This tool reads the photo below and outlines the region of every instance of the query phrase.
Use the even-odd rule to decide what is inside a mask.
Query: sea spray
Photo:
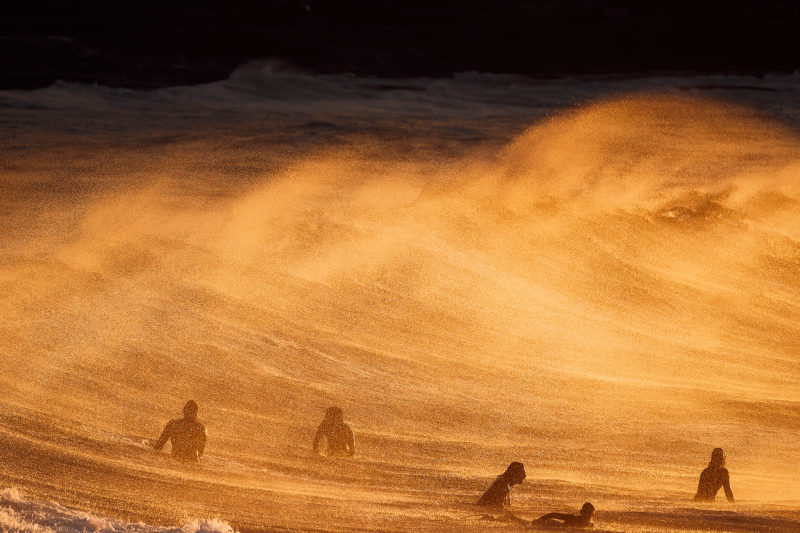
[[[212,516],[253,527],[347,527],[426,528],[473,499],[500,466],[521,459],[531,475],[514,497],[529,515],[590,498],[599,508],[630,509],[655,491],[667,493],[667,508],[687,504],[710,448],[725,447],[737,500],[778,501],[799,498],[790,467],[797,464],[798,382],[798,141],[794,78],[758,81],[779,91],[709,95],[683,89],[703,83],[693,78],[605,81],[592,88],[573,80],[475,84],[470,77],[421,84],[423,91],[377,95],[368,101],[350,78],[290,76],[251,92],[236,81],[149,93],[64,85],[33,93],[4,93],[4,182],[0,319],[2,404],[0,426],[3,479],[72,508],[109,509],[97,516],[137,516],[149,523],[185,524],[185,516]],[[196,399],[210,435],[205,464],[194,469],[175,464],[147,446],[188,397]],[[329,405],[340,405],[356,432],[358,454],[350,463],[320,461],[306,453],[314,426]],[[295,97],[286,88],[300,79],[313,94]]]

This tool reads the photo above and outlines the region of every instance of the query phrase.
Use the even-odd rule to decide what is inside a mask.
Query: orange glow
[[[328,528],[449,529],[473,511],[465,507],[510,460],[524,461],[529,477],[515,493],[515,503],[532,516],[552,509],[553,497],[545,494],[546,479],[566,482],[555,499],[577,509],[593,490],[599,516],[615,504],[597,486],[664,494],[678,502],[689,499],[713,446],[725,448],[736,498],[759,505],[800,498],[795,472],[800,459],[800,135],[742,106],[660,93],[595,102],[535,124],[496,153],[483,148],[464,154],[433,148],[413,153],[390,142],[364,138],[306,155],[267,155],[278,163],[242,177],[238,169],[212,168],[216,157],[256,161],[269,147],[220,148],[208,140],[184,140],[144,159],[133,149],[103,148],[94,167],[69,149],[53,152],[51,164],[20,158],[6,178],[19,196],[7,199],[0,259],[0,344],[0,443],[32,459],[3,465],[0,476],[33,495],[116,516],[174,525],[187,516],[219,516],[241,528],[274,526],[311,527],[324,519]],[[142,440],[154,437],[188,397],[196,399],[210,436],[204,469],[183,469],[147,452]],[[314,426],[328,405],[341,405],[356,434],[358,454],[349,467],[309,456]],[[60,165],[73,169],[62,192],[36,201],[36,182],[56,183]],[[47,466],[69,464],[72,457],[92,466],[92,473]]]

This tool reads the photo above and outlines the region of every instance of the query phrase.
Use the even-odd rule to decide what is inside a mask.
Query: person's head
[[[595,507],[589,502],[585,502],[580,511],[580,515],[585,518],[591,519],[595,511]]]
[[[197,419],[198,408],[198,404],[193,400],[188,400],[184,406],[183,409],[184,418],[191,420]]]
[[[523,463],[519,462],[511,462],[505,472],[501,475],[511,484],[515,484],[522,483],[526,476]]]
[[[722,448],[715,448],[712,452],[711,459],[709,465],[711,467],[721,467],[725,465],[725,454]]]
[[[332,406],[327,409],[325,415],[325,422],[332,423],[342,423],[344,422],[342,409],[336,406]]]

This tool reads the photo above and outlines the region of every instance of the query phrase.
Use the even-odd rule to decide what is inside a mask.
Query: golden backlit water
[[[514,528],[479,520],[473,501],[512,460],[525,462],[529,478],[513,492],[514,512],[529,519],[549,511],[575,512],[587,499],[596,505],[598,527],[628,531],[700,530],[789,531],[800,524],[800,163],[800,134],[790,120],[726,97],[671,90],[593,95],[570,106],[550,104],[535,112],[456,113],[437,100],[441,115],[404,107],[389,97],[363,110],[356,94],[339,110],[335,100],[253,109],[228,118],[224,106],[205,96],[188,117],[171,99],[192,101],[190,95],[57,87],[36,93],[8,93],[3,134],[0,263],[0,488],[15,488],[28,498],[132,523],[179,527],[196,518],[218,518],[240,531],[458,531]],[[149,450],[149,443],[190,397],[196,399],[210,436],[203,465],[187,468]],[[356,435],[357,455],[351,460],[326,460],[309,452],[314,430],[329,405],[340,405]],[[725,449],[737,504],[696,505],[691,501],[699,474],[716,445]],[[59,105],[59,89],[75,100]]]

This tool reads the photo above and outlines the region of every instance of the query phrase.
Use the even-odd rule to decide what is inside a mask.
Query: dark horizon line
[[[59,83],[83,85],[96,85],[112,88],[122,88],[147,91],[174,87],[202,85],[230,79],[236,71],[253,65],[275,63],[275,75],[292,74],[315,76],[338,75],[350,75],[365,80],[384,80],[388,82],[407,80],[436,79],[452,79],[460,75],[473,73],[500,76],[517,76],[534,80],[556,80],[570,78],[600,79],[604,78],[637,79],[652,77],[733,76],[759,79],[768,76],[787,76],[798,74],[798,70],[791,68],[725,68],[695,68],[608,70],[593,69],[536,72],[498,71],[475,69],[452,71],[412,73],[405,71],[393,74],[327,69],[316,70],[294,65],[282,58],[267,57],[247,60],[222,72],[202,72],[187,70],[160,72],[150,76],[143,73],[133,76],[118,72],[87,72],[81,69],[73,72],[27,74],[19,77],[0,79],[0,91],[9,90],[33,91],[48,88]],[[404,87],[389,84],[384,90],[402,89]]]

